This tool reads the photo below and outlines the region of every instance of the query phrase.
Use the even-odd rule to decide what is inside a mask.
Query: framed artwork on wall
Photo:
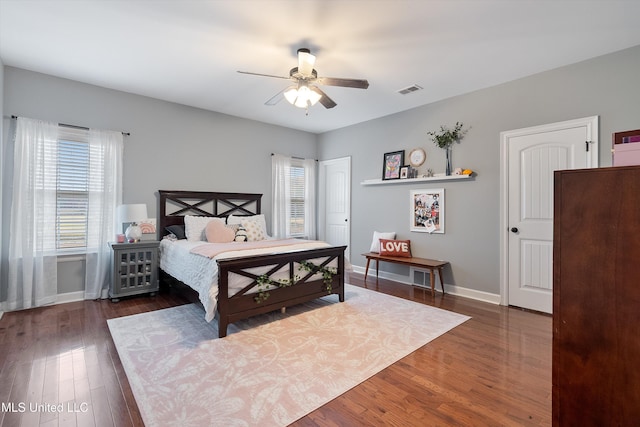
[[[385,180],[400,179],[400,170],[404,164],[404,150],[399,151],[384,153],[383,164],[382,179]]]
[[[444,195],[444,187],[437,189],[411,190],[410,197],[410,211],[411,215],[410,224],[410,231],[419,232],[444,234],[444,223],[445,213],[444,208],[445,204]]]
[[[640,129],[638,130],[634,130],[614,133],[612,138],[613,142],[612,153],[613,166],[623,166],[640,165]]]

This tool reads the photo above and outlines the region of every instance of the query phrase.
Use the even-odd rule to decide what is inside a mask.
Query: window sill
[[[58,254],[57,257],[57,263],[70,262],[85,261],[86,259],[86,254],[82,253],[84,254]]]

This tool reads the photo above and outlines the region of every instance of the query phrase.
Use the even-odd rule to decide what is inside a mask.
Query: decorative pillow
[[[236,234],[241,226],[240,224],[226,224],[226,226],[234,231]]]
[[[206,235],[205,237],[204,231],[207,225],[211,221],[218,221],[224,223],[224,219],[215,217],[199,216],[191,216],[187,215],[184,217],[185,227],[185,233],[187,241],[202,241],[206,240]]]
[[[234,241],[236,232],[231,226],[227,226],[223,221],[211,221],[206,225],[205,232],[207,242],[212,243],[226,243]]]
[[[384,256],[405,257],[411,257],[410,240],[396,240],[380,239],[380,255]]]
[[[172,225],[164,228],[169,233],[174,235],[178,239],[186,239],[185,230],[185,226],[183,225]]]
[[[242,221],[242,226],[246,231],[247,237],[247,241],[251,242],[252,241],[258,241],[265,240],[267,236],[262,225],[259,220],[256,221],[252,220]]]
[[[250,222],[257,223],[261,231],[257,233],[256,237],[263,236],[260,240],[263,240],[269,237],[267,232],[266,225],[266,220],[264,214],[257,214],[259,215],[247,216],[236,216],[232,215],[228,216],[227,220],[227,224],[241,224],[246,228],[249,235],[249,241],[252,241],[251,233],[247,225]]]
[[[374,231],[372,244],[371,245],[370,252],[379,253],[380,251],[380,239],[395,239],[397,233],[393,232],[382,232]]]
[[[237,227],[237,231],[235,233],[235,237],[234,241],[239,242],[244,242],[248,241],[248,238],[246,229],[240,225],[226,225],[229,227]]]

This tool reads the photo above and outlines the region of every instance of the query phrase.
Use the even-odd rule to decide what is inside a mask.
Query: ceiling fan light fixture
[[[284,92],[284,96],[287,101],[293,105],[299,108],[307,108],[314,105],[321,99],[322,95],[316,92],[311,90],[307,85],[301,85],[297,88],[293,85]]]
[[[301,75],[305,77],[309,77],[312,75],[313,67],[314,66],[316,57],[308,52],[306,52],[301,50],[298,51],[299,62],[298,71]]]
[[[245,71],[238,71],[239,73],[290,80],[296,83],[288,87],[267,101],[265,105],[274,105],[284,97],[289,103],[297,107],[307,109],[308,114],[308,108],[320,102],[324,108],[329,109],[336,107],[336,103],[316,85],[324,85],[350,88],[367,89],[369,86],[369,81],[362,79],[358,79],[327,77],[318,77],[318,73],[314,68],[316,57],[310,53],[309,48],[301,48],[297,50],[298,62],[298,66],[294,67],[289,70],[289,76],[283,76],[249,72]]]

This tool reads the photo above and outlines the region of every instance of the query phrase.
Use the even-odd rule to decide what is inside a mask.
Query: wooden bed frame
[[[344,301],[344,287],[345,271],[344,252],[347,246],[338,246],[318,249],[284,252],[275,254],[218,260],[218,287],[217,314],[220,338],[225,337],[230,323],[256,315],[269,312],[298,304],[332,294],[338,294],[340,303]],[[162,239],[167,233],[164,228],[173,225],[184,225],[184,215],[191,215],[219,217],[252,215],[261,213],[261,194],[189,191],[173,191],[159,190],[158,238]],[[269,297],[260,303],[256,301],[256,293],[248,292],[258,284],[258,276],[248,271],[252,268],[263,266],[269,267],[269,277],[288,264],[290,273],[294,270],[293,264],[316,259],[310,271],[302,277],[293,277],[293,272],[289,277],[290,285],[269,290]],[[252,282],[234,295],[229,295],[228,285],[230,273],[238,274],[252,279]],[[331,291],[323,279],[311,278],[333,260],[337,260],[337,272],[331,276]],[[160,277],[163,282],[180,282],[161,270]]]

